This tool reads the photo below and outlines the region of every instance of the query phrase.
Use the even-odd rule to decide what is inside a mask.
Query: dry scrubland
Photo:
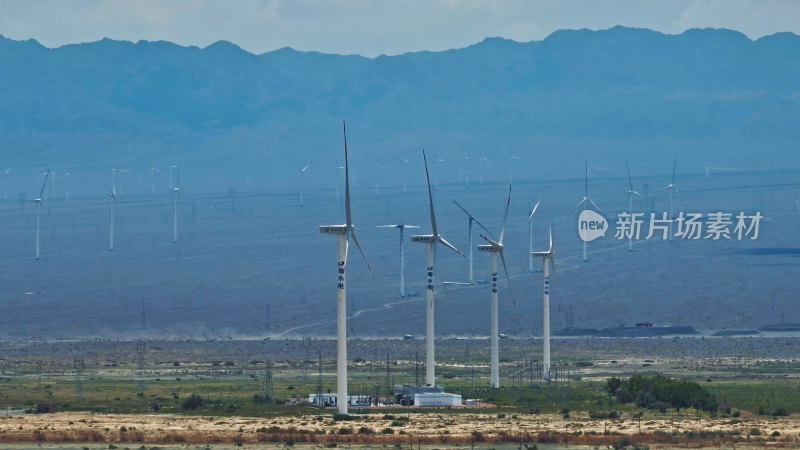
[[[384,408],[360,411],[350,420],[334,420],[333,411],[291,405],[262,407],[249,398],[259,392],[268,360],[274,374],[274,394],[277,399],[296,399],[313,391],[319,354],[323,355],[323,384],[326,391],[333,388],[333,342],[326,340],[208,341],[149,341],[144,370],[137,366],[136,342],[116,341],[0,343],[0,404],[24,409],[50,396],[57,413],[0,416],[0,443],[14,447],[37,446],[42,443],[126,448],[203,445],[326,446],[389,446],[427,445],[429,449],[444,446],[512,447],[517,445],[592,446],[620,445],[626,440],[655,447],[797,447],[800,440],[800,418],[793,407],[800,404],[799,360],[796,356],[800,338],[792,337],[739,338],[554,339],[554,361],[565,381],[544,385],[529,377],[521,362],[540,357],[538,340],[514,339],[503,341],[502,390],[488,390],[485,340],[447,339],[438,343],[440,381],[450,390],[497,404],[493,409],[450,409]],[[603,391],[604,380],[611,376],[626,377],[637,373],[667,376],[696,381],[713,393],[726,398],[737,415],[698,413],[693,409],[658,411],[638,409],[629,404],[619,404]],[[353,340],[351,344],[351,392],[367,385],[373,364],[381,375],[386,352],[391,355],[390,371],[394,382],[414,382],[414,361],[409,357],[422,345],[421,341],[381,340]],[[177,405],[193,392],[220,403],[191,411],[182,411]],[[87,399],[81,402],[73,397],[76,377],[72,365],[76,358],[82,358],[86,368],[80,379]],[[597,420],[597,411],[618,411],[618,418]],[[769,411],[777,407],[788,407],[789,417],[773,417]],[[163,396],[160,412],[149,410],[147,404]],[[756,413],[762,404],[769,410],[764,416]]]
[[[575,414],[567,420],[554,414],[531,415],[509,415],[501,418],[494,414],[412,414],[403,426],[390,426],[394,420],[381,414],[368,414],[351,421],[334,421],[328,413],[319,416],[262,418],[242,417],[209,417],[162,415],[104,415],[85,413],[58,413],[50,415],[14,416],[0,418],[0,442],[74,442],[123,444],[137,447],[142,443],[297,443],[394,444],[398,443],[457,444],[506,442],[607,445],[626,437],[635,442],[667,447],[676,445],[693,447],[726,444],[797,448],[800,418],[780,419],[742,417],[738,420],[698,418],[691,415],[667,418],[638,420],[632,418],[616,420],[590,420],[586,414]],[[777,431],[781,436],[769,436]]]

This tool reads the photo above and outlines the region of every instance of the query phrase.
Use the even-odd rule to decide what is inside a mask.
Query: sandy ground
[[[685,446],[715,447],[726,443],[744,446],[796,447],[800,436],[800,417],[779,418],[750,417],[709,419],[687,415],[659,418],[598,420],[579,415],[565,419],[558,415],[521,415],[431,413],[406,415],[408,421],[399,426],[392,426],[393,420],[380,414],[360,416],[358,420],[334,422],[328,413],[318,416],[264,418],[158,415],[105,415],[85,413],[58,413],[54,414],[0,417],[0,443],[45,442],[133,443],[243,443],[247,444],[296,442],[319,444],[333,442],[360,444],[426,443],[517,442],[592,444],[607,444],[624,437],[658,447]],[[776,437],[769,436],[776,431],[781,435]]]

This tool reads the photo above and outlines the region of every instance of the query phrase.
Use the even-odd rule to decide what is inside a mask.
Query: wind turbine
[[[336,187],[336,200],[338,201],[340,198],[340,191],[339,178],[337,175],[336,178],[337,182]],[[341,165],[338,161],[338,159],[334,152],[334,157],[336,165],[335,168],[338,170],[345,170],[345,167]]]
[[[116,184],[116,169],[112,169],[112,187],[109,193],[110,220],[109,231],[109,251],[113,251],[114,247],[114,220],[116,205],[116,197],[117,193]]]
[[[109,251],[114,251],[114,219],[117,205],[116,200],[116,195],[113,190],[109,192],[110,222],[109,247]]]
[[[66,189],[65,200],[69,202],[70,192],[70,182],[69,184],[70,176],[70,172],[66,172],[64,176],[66,185]]]
[[[8,196],[8,177],[10,173],[11,169],[12,168],[9,168],[4,171],[0,172],[4,177],[4,196],[3,200],[7,202]]]
[[[45,172],[45,177],[40,190],[38,197],[29,201],[36,204],[36,212],[35,255],[35,259],[39,261],[40,255],[40,211],[43,207],[43,203],[44,193],[46,186],[47,180],[50,173],[49,169]]]
[[[534,272],[533,263],[533,254],[532,256],[533,248],[533,217],[541,201],[540,199],[532,209],[529,216],[528,220],[529,226],[529,272],[532,273]]]
[[[409,158],[405,158],[405,159],[400,161],[404,164],[403,185],[403,194],[407,194],[407,178],[408,166]]]
[[[151,176],[151,194],[155,194],[155,181],[156,175],[161,173],[157,167],[152,167],[150,168]]]
[[[536,252],[532,252],[533,256],[543,258],[543,367],[542,378],[545,382],[550,380],[550,328],[549,307],[551,279],[551,269],[555,275],[554,263],[555,253],[553,243],[553,230],[551,224],[550,232],[549,249],[546,251]]]
[[[179,183],[180,181],[180,167],[176,165],[171,167],[171,169],[174,168],[176,172],[176,178],[175,185],[171,187],[173,194],[173,243],[178,243],[177,218],[177,204],[180,191]],[[171,178],[171,171],[170,176]]]
[[[669,241],[672,242],[673,240],[673,215],[672,196],[673,192],[678,195],[680,195],[676,188],[675,184],[675,180],[677,164],[677,155],[675,155],[674,162],[673,171],[671,180],[670,184],[662,189],[668,191],[668,198],[669,224],[670,227],[669,232]]]
[[[298,175],[299,175],[301,179],[300,196],[300,201],[299,206],[303,207],[303,200],[304,182],[306,173],[311,163],[307,164],[302,168],[298,165],[296,165],[298,171]]]
[[[411,241],[426,244],[426,265],[427,275],[426,298],[426,385],[435,386],[434,330],[434,268],[436,244],[440,243],[449,248],[464,256],[463,253],[447,241],[439,234],[435,214],[430,183],[430,179],[425,152],[423,149],[423,156],[425,167],[427,184],[429,196],[429,202],[432,230],[432,234],[411,236]]]
[[[469,273],[468,284],[474,284],[473,269],[473,234],[472,232],[473,222],[477,223],[483,229],[491,236],[491,232],[463,207],[458,202],[454,201],[454,202],[468,217],[468,225],[469,247]],[[444,282],[447,284],[463,284],[465,283],[451,282]]]
[[[405,279],[404,264],[404,241],[403,237],[404,233],[404,229],[409,228],[420,228],[419,226],[400,224],[393,224],[391,225],[386,225],[376,226],[379,228],[396,228],[400,230],[400,296],[405,298],[404,277]]]
[[[588,197],[588,161],[586,161],[585,166],[585,194],[582,199],[577,206],[579,207],[583,204],[583,211],[587,210],[590,204],[599,211],[599,207]],[[582,255],[584,263],[588,261],[587,256],[587,245],[586,241],[583,241],[583,253]]]
[[[328,225],[319,227],[320,233],[337,235],[337,268],[338,274],[337,297],[337,406],[339,414],[347,414],[348,399],[347,390],[347,368],[346,323],[347,319],[346,312],[346,274],[348,247],[350,236],[361,253],[370,271],[372,270],[364,252],[357,239],[351,215],[351,206],[349,186],[349,180],[348,157],[346,139],[346,126],[343,120],[343,126],[345,157],[345,207],[346,223],[342,225]]]
[[[375,169],[375,196],[377,197],[379,194],[379,186],[378,182],[379,178],[379,170],[383,168],[381,164],[379,163],[377,157],[377,153],[375,156],[375,161],[374,165]]]
[[[632,205],[632,201],[634,196],[639,196],[640,194],[633,189],[632,180],[629,165],[629,163],[626,159],[626,165],[628,174],[629,182],[628,201],[629,199],[629,213],[631,220],[631,228],[629,232],[629,237],[628,248],[629,252],[632,252],[633,222]]]
[[[498,241],[493,240],[484,235],[480,236],[490,244],[478,245],[478,250],[486,252],[490,252],[490,266],[492,279],[490,301],[490,309],[491,335],[490,339],[491,347],[491,388],[496,389],[500,388],[499,373],[499,335],[498,312],[498,294],[497,285],[498,273],[497,256],[499,255],[503,265],[504,270],[509,286],[509,291],[511,291],[510,278],[508,273],[503,251],[504,250],[503,241],[504,233],[510,202],[511,186],[509,186],[509,192],[503,220],[501,227]]]
[[[490,163],[491,161],[485,157],[481,157],[479,161],[480,161],[480,178],[479,185],[482,186],[483,184],[484,167],[485,163]]]

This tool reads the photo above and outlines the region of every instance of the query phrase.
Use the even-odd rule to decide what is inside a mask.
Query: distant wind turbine
[[[114,223],[115,215],[117,207],[116,199],[116,195],[113,190],[109,192],[109,217],[110,221],[109,230],[109,251],[114,251]]]
[[[11,168],[9,168],[4,171],[0,172],[1,175],[3,175],[4,181],[4,196],[3,200],[7,202],[8,196],[8,178],[11,171]]]
[[[411,236],[412,242],[417,242],[426,244],[426,265],[427,275],[426,298],[426,385],[435,386],[434,329],[434,268],[436,244],[440,243],[462,255],[461,251],[448,242],[439,234],[434,209],[430,179],[425,152],[423,149],[423,158],[425,166],[427,183],[429,196],[429,204],[432,230],[432,234],[428,235],[419,235]]]
[[[589,205],[594,206],[598,212],[600,211],[599,207],[588,197],[588,160],[585,165],[585,193],[582,199],[577,206],[579,207],[582,206],[584,211],[588,209]],[[587,256],[587,243],[584,239],[583,244],[583,253],[582,255],[584,263],[588,261]]]
[[[347,320],[346,311],[346,272],[349,241],[351,237],[354,243],[361,253],[370,271],[371,267],[362,248],[357,239],[352,221],[349,185],[348,153],[346,139],[346,126],[343,120],[343,126],[345,157],[345,207],[346,223],[342,225],[319,226],[320,233],[337,235],[337,268],[338,274],[337,297],[337,408],[339,414],[347,414],[348,399],[347,390],[347,337],[346,324]]]
[[[393,224],[391,225],[386,225],[376,226],[379,228],[395,228],[399,229],[400,233],[400,296],[405,297],[405,286],[404,255],[404,241],[403,237],[404,233],[404,229],[409,228],[420,228],[419,226],[400,224]]]
[[[497,257],[499,254],[509,286],[509,292],[511,292],[511,285],[503,250],[504,252],[503,240],[510,202],[511,186],[509,186],[508,197],[503,220],[500,231],[498,241],[493,240],[484,235],[480,236],[490,244],[479,245],[478,250],[486,252],[490,252],[490,264],[492,281],[491,285],[490,304],[490,313],[491,333],[490,340],[491,350],[490,354],[491,376],[491,388],[496,389],[500,388],[499,363],[499,350],[498,291],[497,287],[498,273]],[[511,295],[513,300],[513,292]]]
[[[673,204],[672,197],[673,191],[676,195],[680,195],[675,185],[675,181],[677,164],[677,155],[675,155],[672,176],[670,184],[662,189],[668,191],[668,201],[669,223],[669,241],[672,242],[673,240]]]
[[[42,184],[38,197],[29,201],[35,204],[36,213],[35,238],[35,259],[39,261],[40,255],[40,210],[43,209],[44,192],[46,187],[47,180],[50,174],[49,168],[45,173],[45,177]]]
[[[628,201],[629,199],[629,213],[631,220],[631,228],[629,232],[628,247],[629,252],[632,252],[633,223],[632,202],[634,196],[639,196],[640,194],[633,189],[632,181],[629,164],[626,159],[626,165],[628,174],[629,182]]]
[[[302,168],[298,165],[296,165],[301,182],[300,191],[300,201],[299,206],[303,206],[304,202],[303,197],[304,190],[305,176],[311,163],[309,163],[302,167]]]
[[[176,172],[175,185],[171,187],[173,194],[173,244],[178,242],[177,214],[177,208],[178,198],[180,194],[180,167],[176,165],[169,168],[173,169],[174,168]]]
[[[533,248],[533,217],[541,201],[540,199],[532,209],[529,215],[528,221],[529,225],[529,272],[532,273],[534,272],[533,261],[533,254],[532,256]]]
[[[468,232],[469,246],[468,261],[469,265],[468,280],[468,284],[474,284],[473,267],[473,235],[472,230],[474,221],[476,223],[482,228],[491,236],[491,232],[461,205],[457,202],[453,201],[468,217]],[[464,284],[466,283],[452,282],[445,282],[445,284]]]
[[[409,158],[405,158],[405,159],[400,161],[404,164],[403,183],[403,194],[407,194],[407,178],[408,166]]]
[[[539,257],[543,259],[543,350],[543,364],[542,379],[545,381],[550,381],[550,370],[551,366],[550,361],[550,324],[549,305],[551,289],[551,269],[555,275],[554,261],[555,255],[553,240],[553,230],[551,224],[550,233],[549,248],[547,251],[533,252],[534,257]]]
[[[161,173],[157,167],[152,167],[150,168],[151,176],[151,194],[155,194],[155,183],[156,175],[160,175],[160,173]]]

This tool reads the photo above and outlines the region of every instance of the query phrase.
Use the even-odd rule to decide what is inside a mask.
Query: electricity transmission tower
[[[145,381],[146,359],[146,342],[141,339],[136,341],[136,352],[137,374],[137,388],[141,393],[146,387]]]
[[[85,395],[83,383],[83,374],[85,367],[84,358],[74,358],[75,380],[75,388],[74,397],[76,401],[81,401],[86,399]]]

